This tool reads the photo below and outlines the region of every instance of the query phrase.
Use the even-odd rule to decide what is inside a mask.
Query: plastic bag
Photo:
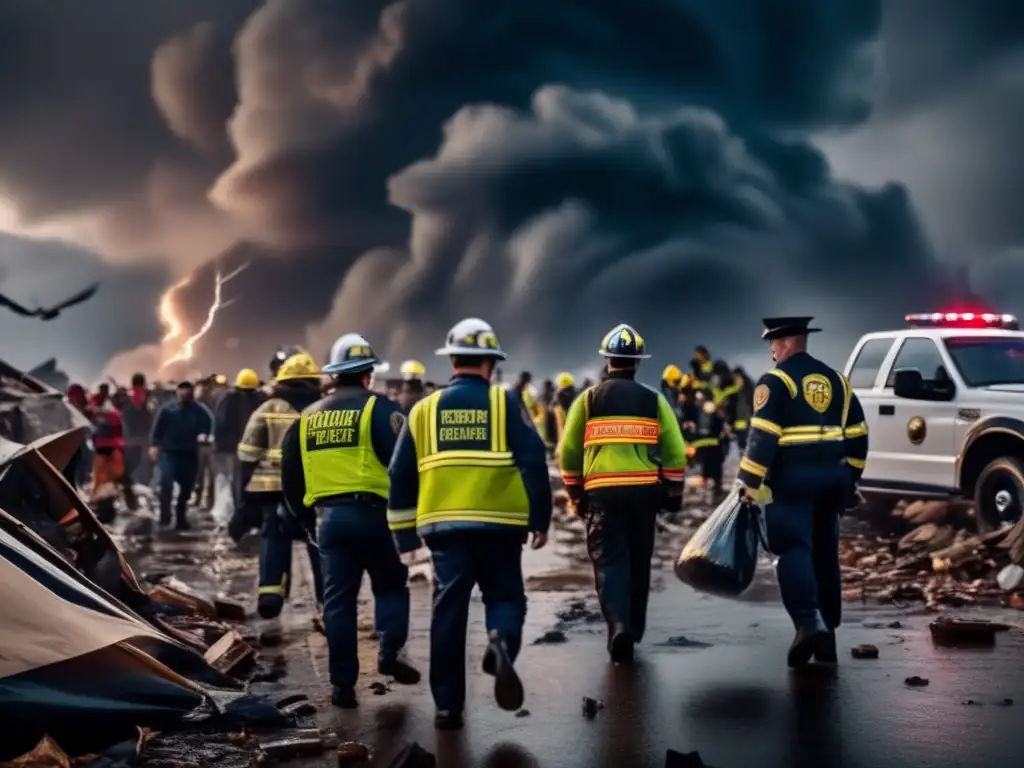
[[[760,513],[758,507],[741,503],[738,490],[734,490],[700,527],[681,552],[675,567],[676,577],[696,590],[723,597],[737,597],[750,586],[756,570],[760,537]]]
[[[218,473],[215,478],[214,485],[214,502],[211,509],[213,519],[219,526],[227,526],[235,511],[230,477],[223,473]]]

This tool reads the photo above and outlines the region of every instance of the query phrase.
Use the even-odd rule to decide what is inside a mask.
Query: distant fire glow
[[[173,364],[192,360],[196,343],[206,335],[213,327],[217,314],[238,299],[223,300],[223,286],[232,280],[248,267],[246,263],[225,275],[218,269],[215,275],[214,296],[203,324],[198,330],[183,341],[176,351],[162,363],[161,370]],[[169,288],[162,297],[159,311],[160,319],[167,331],[162,341],[163,348],[185,336],[184,323],[180,317],[174,298],[177,291],[192,282],[194,276],[190,275]]]

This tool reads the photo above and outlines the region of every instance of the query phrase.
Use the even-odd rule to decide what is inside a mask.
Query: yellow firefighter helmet
[[[682,371],[675,365],[671,364],[664,369],[662,376],[662,379],[666,381],[669,385],[674,387],[679,386],[683,377]]]
[[[235,384],[236,388],[247,390],[254,390],[258,388],[260,384],[258,374],[252,369],[245,368],[239,371],[236,377]]]
[[[309,379],[319,379],[321,375],[321,370],[309,353],[301,352],[290,357],[281,365],[275,377],[275,381],[281,382],[290,380]]]
[[[402,363],[400,367],[400,372],[405,380],[422,379],[426,372],[424,365],[419,360],[410,359]]]
[[[574,377],[568,372],[559,373],[556,379],[556,389],[566,389],[574,386]]]

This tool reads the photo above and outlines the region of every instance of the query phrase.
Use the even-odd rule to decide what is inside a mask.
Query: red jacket
[[[120,413],[108,403],[92,406],[89,414],[94,426],[93,441],[94,447],[98,449],[111,448],[124,448],[123,427]]]

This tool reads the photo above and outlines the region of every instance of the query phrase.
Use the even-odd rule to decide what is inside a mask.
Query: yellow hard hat
[[[559,373],[556,379],[556,387],[559,389],[565,389],[574,386],[574,377],[568,372]]]
[[[682,379],[683,375],[681,370],[677,366],[670,364],[663,370],[662,379],[668,382],[672,386],[678,386]]]
[[[290,357],[281,365],[274,379],[279,382],[290,380],[307,379],[318,379],[321,375],[321,370],[309,353],[301,352]]]
[[[421,378],[426,374],[425,366],[417,360],[411,359],[402,363],[400,367],[400,371],[404,378],[408,380]]]
[[[259,378],[257,373],[252,369],[247,368],[239,371],[236,377],[235,386],[240,389],[253,390],[259,388]]]

